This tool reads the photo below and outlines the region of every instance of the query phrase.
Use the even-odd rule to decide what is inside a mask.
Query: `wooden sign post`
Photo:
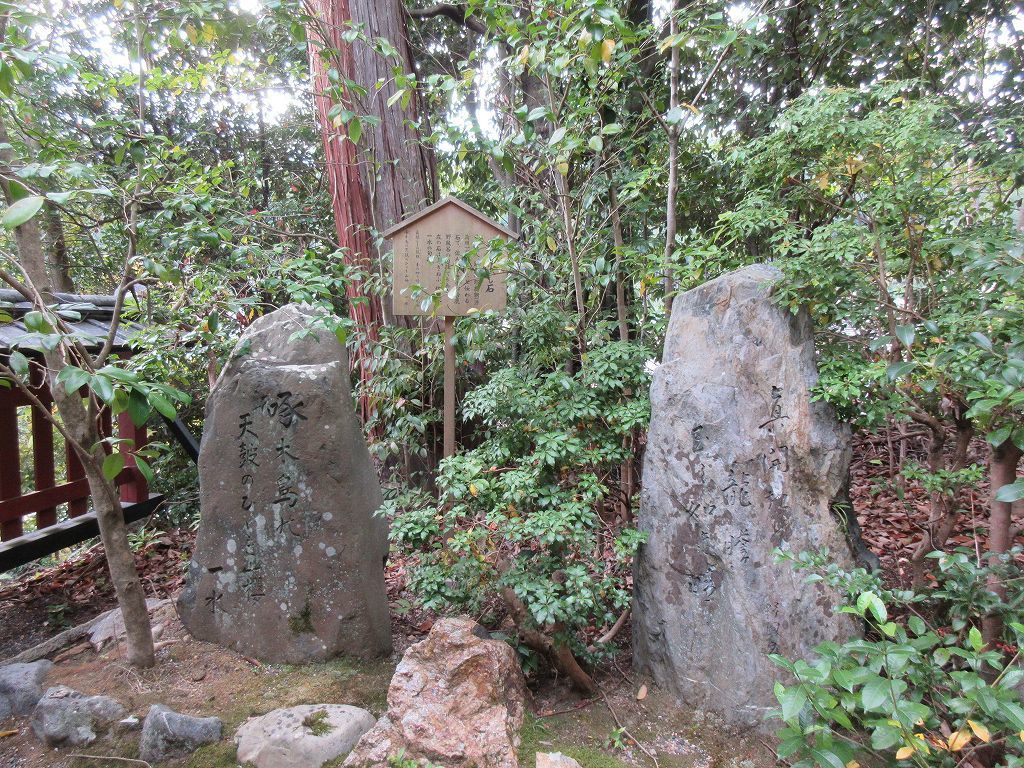
[[[515,234],[457,198],[447,197],[395,225],[382,236],[393,241],[394,259],[392,295],[394,315],[434,315],[436,310],[431,302],[424,308],[422,298],[411,295],[416,287],[426,297],[444,288],[444,273],[448,265],[457,261],[470,251],[478,240],[486,242],[497,238],[516,239]],[[471,273],[453,294],[449,289],[442,292],[440,306],[436,313],[444,317],[444,458],[453,455],[455,450],[455,357],[453,339],[455,317],[468,315],[475,311],[504,310],[506,303],[505,275],[500,273],[493,274],[481,283],[471,269]]]

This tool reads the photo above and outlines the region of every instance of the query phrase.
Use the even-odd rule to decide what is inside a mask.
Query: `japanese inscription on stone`
[[[717,712],[733,725],[763,727],[765,711],[776,704],[772,687],[779,673],[768,657],[772,653],[805,659],[817,642],[847,638],[857,627],[844,615],[831,612],[839,597],[822,585],[809,585],[788,564],[776,562],[774,549],[797,553],[827,546],[840,565],[850,565],[850,549],[830,509],[844,488],[849,458],[848,434],[824,404],[810,399],[816,376],[810,320],[806,314],[791,315],[773,303],[769,290],[779,274],[773,268],[757,265],[726,275],[675,298],[662,363],[655,373],[651,393],[652,415],[644,466],[644,486],[637,526],[649,536],[637,556],[635,572],[634,645],[637,666],[688,705]]]
[[[297,662],[329,658],[341,652],[369,657],[390,650],[390,630],[382,564],[387,547],[386,522],[372,515],[382,502],[377,478],[352,407],[346,353],[333,334],[317,332],[315,337],[293,338],[317,319],[311,309],[292,305],[256,321],[243,336],[210,397],[199,463],[202,516],[187,583],[177,605],[183,622],[196,637],[220,643],[260,659],[275,662]]]

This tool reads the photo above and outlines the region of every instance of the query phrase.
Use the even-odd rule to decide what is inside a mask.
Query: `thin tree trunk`
[[[102,473],[103,451],[95,413],[90,412],[77,392],[67,393],[57,379],[58,374],[69,364],[65,356],[65,347],[62,343],[57,349],[44,353],[47,382],[54,399],[61,422],[84,466],[105,552],[108,568],[125,622],[128,660],[131,664],[142,667],[152,666],[155,658],[149,616],[141,583],[135,569],[117,489],[113,482],[106,479]],[[27,297],[35,303],[38,310],[43,311],[53,290],[37,218],[33,218],[16,229],[18,260],[34,292]],[[9,144],[9,136],[4,116],[0,112],[0,142]],[[11,149],[0,151],[0,165],[10,168],[13,157]],[[3,192],[9,205],[12,201],[9,185],[3,184]],[[90,367],[91,360],[82,360],[80,366],[86,368]],[[5,15],[0,30],[1,40],[6,20]]]
[[[678,191],[678,150],[679,132],[678,123],[668,125],[668,174],[666,208],[666,231],[664,253],[665,271],[663,285],[666,315],[670,317],[675,284],[671,269],[672,260],[674,252],[677,226],[677,215],[676,211]],[[679,46],[674,44],[671,48],[671,56],[669,68],[669,91],[670,113],[679,108],[679,85],[680,63]],[[678,34],[677,4],[673,3],[670,18],[670,37]]]
[[[628,319],[628,311],[625,292],[625,276],[622,269],[622,253],[624,246],[624,238],[617,200],[617,195],[613,186],[609,187],[609,199],[611,210],[611,222],[615,255],[614,266],[616,297],[616,314],[618,327],[619,339],[624,342],[629,340]]]
[[[556,642],[552,637],[538,629],[531,627],[528,609],[512,589],[507,587],[501,592],[520,637],[527,646],[546,657],[556,670],[566,675],[577,689],[589,695],[597,692],[597,687],[593,679],[579,664],[570,647],[563,643]],[[554,632],[560,631],[560,627],[555,627]]]
[[[929,518],[923,537],[911,559],[913,586],[918,587],[923,586],[928,553],[942,549],[953,530],[959,517],[959,511],[956,505],[956,497],[938,492],[932,492],[930,500],[930,509]],[[957,441],[947,470],[954,472],[963,468],[966,464],[970,442],[974,434],[972,425],[966,421],[958,421],[957,426]],[[930,472],[936,473],[947,469],[944,451],[946,436],[945,431],[940,423],[933,433],[929,447],[928,464]]]
[[[64,228],[59,212],[52,210],[47,210],[44,217],[48,246],[48,251],[51,257],[48,261],[48,269],[52,286],[55,291],[73,293],[75,288],[70,272],[70,262]]]
[[[137,572],[128,540],[128,532],[116,485],[104,476],[102,468],[106,454],[96,425],[97,420],[83,405],[78,393],[69,394],[50,376],[50,385],[61,418],[78,444],[75,448],[82,462],[89,485],[93,507],[96,513],[108,568],[125,624],[128,663],[140,667],[152,667],[156,661],[150,621],[144,590]],[[58,352],[47,354],[47,366],[50,371],[59,371],[63,361]],[[88,446],[95,446],[90,450],[82,450]]]
[[[992,449],[990,464],[990,489],[991,495],[989,528],[988,563],[991,568],[1000,564],[1000,556],[1006,553],[1012,545],[1011,538],[1013,503],[996,501],[996,495],[1002,487],[1013,484],[1017,477],[1017,468],[1022,452],[1011,440],[1007,440],[1003,444]],[[983,618],[983,637],[989,646],[1001,640],[1003,629],[1002,616],[995,614],[991,614]],[[989,590],[997,594],[1002,600],[1006,598],[1006,585],[997,574],[990,574],[987,585]]]

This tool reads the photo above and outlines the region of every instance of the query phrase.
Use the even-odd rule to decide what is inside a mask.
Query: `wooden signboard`
[[[504,310],[506,303],[505,274],[495,273],[480,282],[471,266],[470,274],[460,275],[450,267],[479,244],[483,252],[489,240],[516,238],[515,234],[457,198],[447,197],[399,223],[384,233],[383,238],[392,240],[394,261],[392,294],[394,315],[434,315],[435,308],[428,298],[442,288],[440,305],[435,314],[444,316],[444,458],[453,455],[455,444],[455,358],[453,340],[454,317],[485,310]]]
[[[423,308],[424,301],[441,287],[441,303],[435,314],[443,316],[465,316],[474,311],[503,310],[506,303],[505,275],[495,273],[478,285],[478,278],[472,272],[459,281],[450,266],[472,250],[475,243],[482,241],[481,251],[486,251],[486,242],[498,238],[516,238],[513,233],[457,198],[447,197],[389,229],[383,236],[392,241],[394,258],[393,285],[393,307],[395,315],[434,315],[434,309],[429,303]],[[457,285],[454,297],[448,295]],[[420,293],[414,296],[418,285]]]

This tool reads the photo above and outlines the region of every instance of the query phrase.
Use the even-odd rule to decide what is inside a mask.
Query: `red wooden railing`
[[[34,515],[37,529],[44,529],[58,523],[57,507],[67,502],[69,518],[79,517],[88,510],[89,487],[81,461],[69,445],[66,449],[66,477],[63,483],[57,484],[54,451],[54,427],[43,411],[20,390],[0,388],[0,541],[9,541],[24,535],[24,518]],[[125,451],[125,466],[116,479],[123,504],[147,501],[149,497],[146,480],[137,468],[134,457],[129,451],[143,447],[147,439],[146,427],[135,427],[126,413],[118,417],[118,437],[135,441],[130,448],[118,449]],[[22,494],[18,407],[31,406],[32,460],[35,490]],[[52,408],[52,397],[37,369],[33,373],[33,393],[47,408]],[[98,417],[103,438],[113,435],[111,412],[105,408]]]

